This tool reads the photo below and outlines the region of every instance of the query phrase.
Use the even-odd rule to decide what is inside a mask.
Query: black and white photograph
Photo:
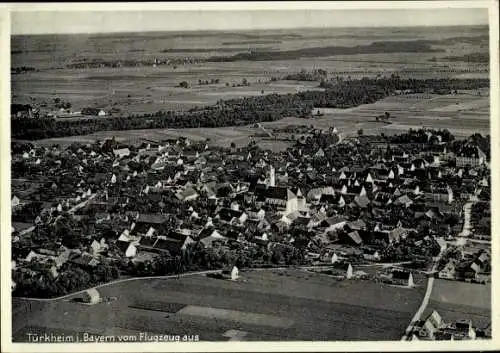
[[[9,296],[8,339],[32,352],[47,344],[66,345],[96,343],[126,351],[131,344],[156,344],[171,350],[183,344],[269,342],[326,342],[394,342],[402,351],[414,344],[446,343],[491,348],[495,316],[492,301],[494,250],[492,200],[498,132],[498,112],[493,110],[492,98],[498,98],[498,77],[492,82],[492,61],[498,76],[498,33],[495,52],[490,49],[493,1],[431,4],[395,1],[393,7],[382,2],[358,3],[325,2],[308,7],[306,2],[273,4],[259,3],[245,9],[244,3],[182,3],[167,6],[111,4],[106,5],[51,4],[13,7],[9,10],[10,97],[2,98],[10,107],[10,128],[6,134],[5,173],[9,220],[2,220],[2,246],[11,249],[2,265],[3,294]]]

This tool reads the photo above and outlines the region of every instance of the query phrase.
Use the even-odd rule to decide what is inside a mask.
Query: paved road
[[[423,299],[420,306],[406,330],[401,340],[403,341],[410,339],[409,335],[412,331],[417,321],[419,321],[422,315],[427,307],[433,287],[434,279],[431,275],[428,280],[427,289]],[[459,236],[468,236],[471,234],[470,229],[471,228],[470,221],[471,213],[471,208],[475,201],[472,200],[464,205],[464,222],[463,229]],[[440,260],[444,252],[442,248],[440,253],[434,261],[431,271],[431,273],[436,271]]]
[[[65,299],[85,292],[89,289],[93,288],[97,289],[116,284],[126,282],[133,281],[157,279],[171,279],[187,277],[199,275],[214,274],[221,273],[222,270],[205,270],[207,271],[190,272],[179,274],[162,276],[135,277],[131,278],[121,279],[96,286],[54,298],[41,298],[19,297],[15,297],[18,299],[33,301],[47,302]],[[325,269],[332,269],[331,265],[317,266],[312,266],[308,265],[306,266],[286,266],[280,267],[258,268],[251,268],[247,271],[265,271],[278,270],[297,269],[308,270],[315,269],[320,270]],[[394,263],[392,264],[379,264],[361,265],[357,267],[395,265],[402,264],[404,263]]]
[[[137,277],[117,280],[93,287],[91,287],[96,289],[101,288],[119,283],[133,281],[141,280],[160,279],[168,279],[186,277],[198,275],[220,273],[222,270],[207,270],[209,271],[190,272],[177,275],[159,276],[141,277]],[[75,295],[82,294],[92,288],[88,288],[82,290],[58,297],[54,298],[40,298],[18,297],[15,298],[19,299],[33,301],[48,302],[66,299]]]

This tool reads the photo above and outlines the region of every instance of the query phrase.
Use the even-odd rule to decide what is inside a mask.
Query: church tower
[[[266,176],[267,186],[271,186],[274,187],[275,185],[275,168],[271,165],[270,165]]]

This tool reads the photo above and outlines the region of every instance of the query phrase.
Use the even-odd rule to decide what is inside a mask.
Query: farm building
[[[392,279],[393,284],[406,286],[409,287],[413,287],[414,285],[413,276],[411,272],[396,270],[392,272],[391,280]]]
[[[229,279],[234,281],[238,279],[239,279],[239,270],[237,266],[232,266],[234,267],[229,267],[223,270],[222,272],[222,276],[225,278],[229,278]]]
[[[101,298],[99,292],[94,288],[92,288],[83,293],[83,300],[85,303],[94,304],[95,304],[99,303]]]
[[[83,115],[94,116],[98,116],[103,117],[101,116],[106,116],[106,112],[102,109],[96,108],[84,108],[81,110],[81,114]]]

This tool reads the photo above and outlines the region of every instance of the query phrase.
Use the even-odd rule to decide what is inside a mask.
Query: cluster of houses
[[[478,250],[474,249],[471,251],[465,247],[459,251],[459,258],[450,258],[443,268],[438,273],[438,277],[442,279],[455,280],[478,283],[487,283],[491,282],[491,249],[482,249]]]
[[[87,116],[98,117],[105,117],[107,114],[105,110],[98,108],[84,108],[79,111],[72,111],[71,109],[61,108],[60,109],[53,111],[47,113],[47,116],[57,118],[66,118],[83,117]]]
[[[74,144],[64,149],[57,146],[31,148],[13,157],[12,187],[13,243],[16,269],[28,266],[35,259],[52,263],[55,278],[60,263],[68,261],[88,267],[119,259],[136,264],[151,261],[155,258],[180,256],[193,244],[234,254],[243,249],[253,254],[274,253],[275,263],[285,263],[299,251],[306,260],[331,262],[334,257],[354,258],[358,261],[384,261],[402,242],[423,253],[426,247],[436,245],[436,239],[457,235],[462,229],[462,205],[472,197],[489,203],[489,166],[483,156],[472,153],[469,143],[456,154],[450,152],[446,143],[395,146],[371,141],[370,135],[339,141],[327,138],[337,130],[315,131],[286,151],[275,153],[250,145],[244,148],[223,148],[183,138],[155,141],[146,140],[139,146],[119,143],[113,139],[91,144]],[[78,248],[71,248],[59,239],[48,239],[40,245],[38,229],[55,225],[68,217],[75,225],[73,230],[81,236]],[[411,286],[414,279],[407,273],[392,275],[392,281]],[[22,246],[29,237],[36,245]],[[473,158],[460,166],[459,158]]]
[[[473,326],[473,322],[470,320],[461,320],[453,322],[445,322],[439,313],[435,310],[420,322],[412,339],[415,340],[472,340],[480,338],[491,338],[491,329],[480,330]]]

